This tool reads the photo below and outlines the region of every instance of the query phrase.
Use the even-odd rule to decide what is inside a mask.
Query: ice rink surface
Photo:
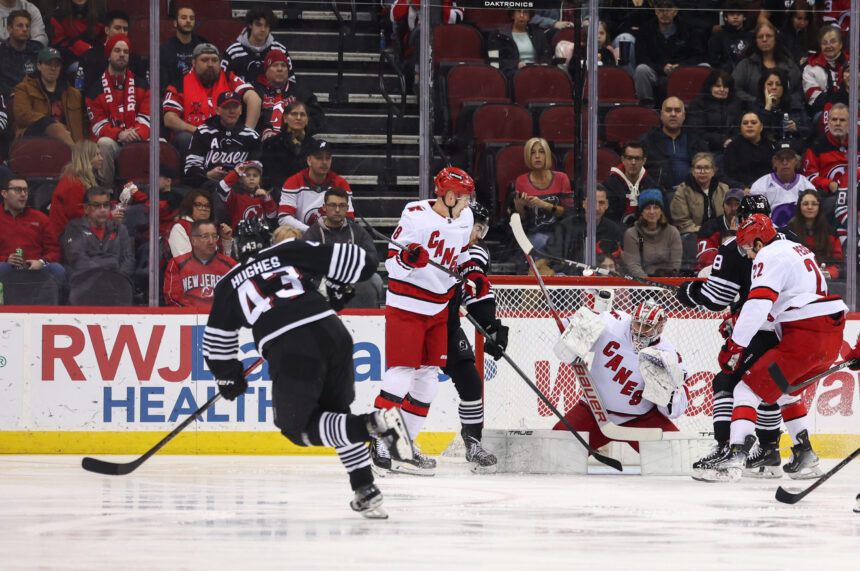
[[[811,481],[745,480],[737,484],[705,484],[683,477],[643,477],[637,474],[590,474],[586,476],[474,475],[458,460],[443,459],[436,477],[391,476],[378,480],[390,520],[366,521],[347,507],[351,496],[346,475],[335,457],[157,456],[125,476],[99,476],[80,469],[80,456],[0,456],[0,569],[469,569],[549,569],[560,570],[613,569],[802,571],[860,569],[860,514],[853,513],[854,499],[860,488],[860,461],[850,465],[793,507],[776,502],[773,495],[779,483],[793,490],[806,487]],[[824,460],[825,470],[839,461]],[[132,457],[103,457],[125,462]]]

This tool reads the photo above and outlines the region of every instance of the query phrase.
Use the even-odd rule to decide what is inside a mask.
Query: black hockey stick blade
[[[778,502],[789,504],[795,504],[822,484],[858,456],[860,456],[860,447],[833,468],[820,477],[815,482],[805,489],[799,492],[789,492],[780,486],[776,491],[775,498]]]
[[[158,451],[190,424],[198,418],[216,402],[222,396],[217,391],[212,397],[153,447],[137,459],[127,463],[117,463],[105,461],[90,457],[83,457],[82,462],[82,468],[88,471],[105,475],[125,475],[132,472]],[[264,359],[260,358],[243,371],[246,376],[262,363]]]
[[[792,394],[823,378],[832,373],[840,370],[853,364],[854,360],[852,359],[841,362],[818,374],[797,384],[789,384],[778,364],[774,362],[769,365],[768,370],[774,382],[783,394]]]

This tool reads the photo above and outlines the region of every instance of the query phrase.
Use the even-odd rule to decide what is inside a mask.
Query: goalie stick
[[[608,438],[612,440],[635,441],[652,441],[661,440],[663,432],[660,428],[625,427],[612,422],[599,393],[593,382],[587,365],[583,359],[577,357],[571,365],[576,378],[585,395],[585,400],[598,424],[600,431]],[[540,290],[561,333],[566,330],[557,308],[552,300],[540,274],[529,251],[525,253],[527,261],[535,275]],[[530,243],[523,233],[522,237],[529,246]],[[518,213],[513,215],[518,217]],[[522,244],[518,239],[518,243]]]
[[[860,447],[833,468],[818,478],[815,482],[805,489],[799,492],[789,492],[780,486],[776,491],[775,498],[778,502],[789,504],[795,504],[822,484],[858,456],[860,456]]]
[[[221,398],[220,392],[216,392],[211,398],[152,448],[134,461],[126,463],[117,463],[105,461],[90,457],[83,457],[82,462],[82,468],[91,472],[107,475],[124,475],[132,472],[153,455],[183,430],[192,422],[198,418],[217,401]],[[246,376],[263,363],[264,359],[259,358],[243,371]]]
[[[797,384],[789,384],[777,362],[771,363],[768,368],[769,373],[777,387],[785,394],[791,394],[800,390],[826,376],[832,373],[840,370],[853,364],[856,359],[850,359],[835,365],[824,371]]]
[[[679,290],[678,286],[673,286],[645,278],[638,278],[628,274],[624,274],[603,268],[593,266],[580,262],[550,255],[535,248],[526,235],[522,226],[522,222],[519,213],[515,213],[511,215],[510,226],[513,232],[515,239],[520,247],[527,256],[531,256],[535,255],[569,265],[604,276],[616,277],[643,284],[659,287],[667,290],[674,291]]]

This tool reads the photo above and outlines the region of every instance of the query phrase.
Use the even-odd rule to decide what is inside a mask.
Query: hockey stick
[[[791,394],[796,392],[832,373],[854,364],[855,359],[850,359],[837,364],[826,370],[797,384],[789,384],[777,362],[774,362],[769,365],[768,370],[774,382],[781,391],[785,394]]]
[[[526,236],[519,213],[515,213],[511,215],[510,224],[514,237],[523,252],[530,256],[537,256],[569,265],[601,275],[620,278],[639,283],[658,287],[672,291],[677,291],[679,287],[666,284],[645,278],[638,278],[628,274],[624,274],[603,268],[588,265],[584,263],[566,259],[562,257],[553,256],[541,251],[537,250]]]
[[[613,440],[636,441],[654,441],[662,439],[663,431],[659,428],[627,427],[618,425],[611,421],[602,399],[591,378],[588,367],[583,359],[577,357],[571,365],[575,376],[586,397],[586,401],[602,433],[608,438]],[[561,333],[565,332],[565,327],[530,253],[526,253],[526,259],[534,274],[539,287],[548,305],[550,311]],[[527,240],[523,233],[523,238]]]
[[[778,502],[789,504],[794,504],[802,499],[844,467],[855,458],[860,456],[860,447],[833,468],[820,477],[812,484],[802,491],[794,493],[786,490],[781,486],[776,490],[775,498]]]
[[[90,457],[83,457],[82,462],[82,468],[91,472],[107,475],[124,475],[132,472],[153,455],[189,425],[198,418],[218,400],[221,396],[220,392],[216,392],[212,397],[153,447],[134,461],[126,463],[117,463],[105,461]],[[259,358],[243,371],[246,376],[265,360],[263,358]]]

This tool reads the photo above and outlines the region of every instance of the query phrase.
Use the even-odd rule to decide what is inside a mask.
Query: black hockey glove
[[[235,359],[225,363],[220,367],[216,376],[218,389],[222,397],[231,401],[244,394],[248,387],[247,381],[244,375],[244,368],[241,362]]]
[[[485,352],[493,357],[497,362],[501,357],[507,346],[508,340],[508,334],[509,328],[501,324],[500,320],[497,319],[485,327],[486,332],[489,334],[491,339],[486,339],[484,348]]]
[[[679,302],[686,307],[693,308],[697,307],[700,304],[695,300],[699,298],[703,282],[699,281],[685,281],[679,288],[676,295]]]
[[[344,284],[332,280],[326,279],[325,284],[330,306],[337,312],[343,310],[345,306],[355,295],[355,288],[350,284]]]

